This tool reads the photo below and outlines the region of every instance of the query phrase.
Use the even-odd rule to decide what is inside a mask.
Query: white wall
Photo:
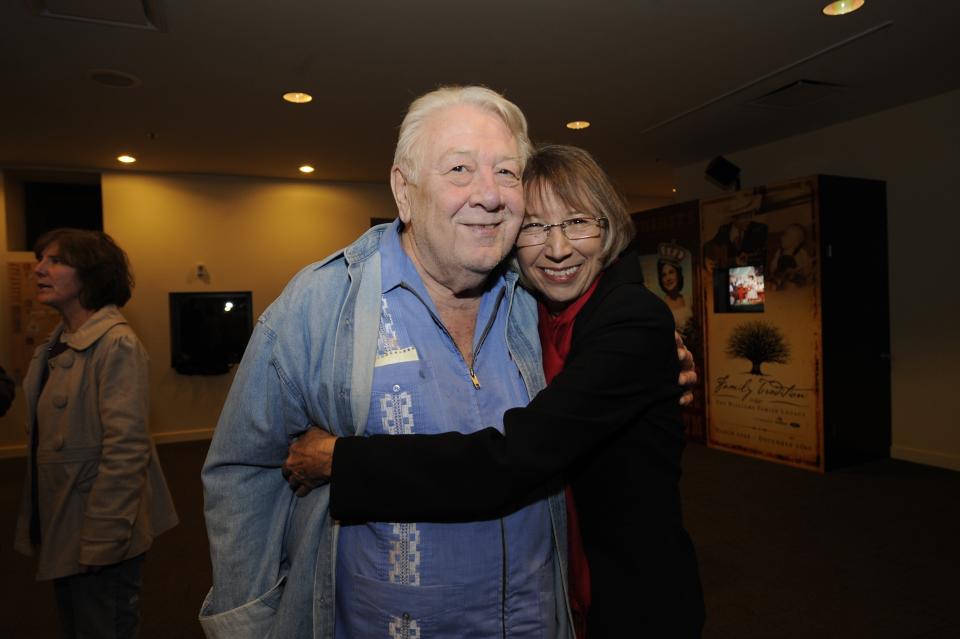
[[[178,376],[170,366],[168,292],[176,291],[252,290],[255,318],[277,296],[294,272],[347,244],[369,227],[370,217],[393,217],[396,209],[385,178],[383,185],[339,184],[210,176],[158,175],[117,172],[102,175],[104,229],[128,252],[136,278],[135,294],[123,311],[151,356],[151,429],[160,441],[210,436],[233,376]],[[24,446],[22,397],[0,422],[0,455],[21,452]],[[0,323],[0,363],[9,357],[10,326],[5,316]],[[201,261],[210,273],[210,283],[197,280],[194,266]],[[0,242],[4,239],[5,221],[0,218]],[[4,214],[2,196],[0,191],[0,214]],[[8,253],[8,259],[25,255]]]
[[[952,402],[960,380],[960,285],[956,266],[960,249],[960,172],[957,167],[960,150],[960,91],[953,92],[788,139],[737,152],[718,151],[742,169],[743,188],[815,174],[826,174],[877,179],[887,182],[889,246],[893,440],[892,457],[960,470],[960,408]],[[684,200],[714,196],[722,193],[703,178],[708,158],[677,170],[675,179]],[[871,401],[870,388],[858,388],[853,379],[850,392],[860,393],[860,401]],[[856,325],[852,325],[849,339],[856,339]]]

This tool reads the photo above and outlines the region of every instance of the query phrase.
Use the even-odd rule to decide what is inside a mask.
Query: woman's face
[[[53,242],[42,251],[41,258],[35,267],[34,272],[37,282],[37,300],[58,310],[62,313],[74,306],[80,306],[79,298],[82,286],[75,268],[64,263],[59,253],[59,247],[57,242]]]
[[[552,313],[560,312],[584,293],[598,276],[602,269],[601,256],[603,244],[603,234],[609,230],[601,230],[601,236],[570,241],[563,234],[560,227],[550,229],[546,243],[541,245],[517,248],[518,262],[527,280],[536,288],[545,304]],[[594,217],[595,213],[574,211],[561,202],[548,185],[542,194],[532,194],[528,198],[526,212],[523,223],[555,224],[575,217]]]
[[[660,281],[662,287],[666,292],[671,293],[677,290],[679,283],[678,273],[676,268],[668,263],[661,266]]]

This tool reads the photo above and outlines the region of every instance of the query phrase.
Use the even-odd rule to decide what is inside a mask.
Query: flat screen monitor
[[[240,361],[252,331],[252,293],[247,292],[173,292],[169,294],[171,335],[171,365],[178,373],[194,375],[211,375],[224,374]]]
[[[728,310],[732,312],[759,312],[763,310],[765,296],[763,268],[759,266],[741,266],[729,268],[728,287],[727,293],[729,305]]]

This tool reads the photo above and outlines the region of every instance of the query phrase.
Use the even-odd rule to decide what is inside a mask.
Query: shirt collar
[[[386,293],[395,288],[405,281],[411,284],[419,284],[421,280],[412,261],[403,249],[400,238],[401,221],[398,217],[385,231],[381,239],[380,249],[381,253],[381,272],[382,292]]]

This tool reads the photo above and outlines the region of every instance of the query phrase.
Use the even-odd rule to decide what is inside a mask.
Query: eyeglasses
[[[530,223],[522,225],[515,245],[520,248],[540,245],[545,243],[548,239],[550,230],[555,227],[559,227],[564,236],[569,240],[577,240],[601,236],[601,230],[608,227],[607,217],[575,217],[553,224]]]

